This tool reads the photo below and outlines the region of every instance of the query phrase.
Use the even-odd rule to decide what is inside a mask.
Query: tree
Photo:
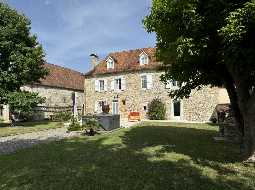
[[[174,97],[188,97],[193,89],[199,89],[205,85],[217,86],[220,87],[225,86],[228,92],[236,120],[245,146],[244,155],[244,159],[255,160],[255,94],[254,88],[255,82],[254,77],[255,65],[254,61],[255,55],[255,39],[254,35],[255,29],[255,0],[210,0],[206,1],[200,0],[154,0],[150,14],[145,18],[144,23],[149,32],[155,32],[157,36],[157,50],[156,55],[159,61],[163,62],[162,69],[166,72],[162,77],[163,82],[170,79],[181,81],[183,85],[180,89],[169,94]]]
[[[25,16],[20,14],[15,10],[12,9],[7,5],[3,3],[0,3],[0,104],[8,103],[7,100],[8,94],[12,92],[19,91],[20,87],[24,85],[36,82],[39,82],[39,79],[44,77],[47,73],[47,71],[44,66],[44,55],[43,50],[41,46],[37,41],[36,36],[30,34],[30,22]]]
[[[40,104],[46,103],[45,102],[45,98],[38,96],[38,93],[33,93],[25,91],[18,91],[20,92],[15,92],[8,94],[7,100],[10,107],[11,112],[14,113],[18,114],[18,116],[22,115],[26,117],[29,116],[27,117],[31,116],[35,108]]]

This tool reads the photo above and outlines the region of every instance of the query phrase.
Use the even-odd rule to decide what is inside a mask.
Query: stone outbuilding
[[[21,89],[26,91],[39,93],[39,96],[46,98],[46,102],[42,105],[40,105],[36,108],[36,112],[34,116],[35,121],[36,120],[49,119],[53,115],[58,112],[65,111],[72,111],[74,103],[78,111],[81,115],[83,113],[84,101],[84,76],[82,73],[66,68],[59,66],[53,64],[45,63],[45,67],[49,70],[49,75],[44,78],[46,79],[41,79],[40,83],[22,86]],[[8,113],[8,107],[2,106],[3,109],[0,108],[0,119],[2,113],[2,119],[6,120],[9,118]]]
[[[223,88],[211,88],[206,86],[200,90],[193,90],[189,99],[174,100],[169,97],[169,91],[180,87],[178,81],[170,81],[166,84],[160,81],[160,77],[163,73],[157,70],[161,63],[156,61],[155,54],[155,48],[144,48],[134,50],[111,53],[103,60],[101,60],[94,54],[91,55],[93,68],[91,71],[85,74],[85,113],[90,114],[101,113],[103,105],[109,105],[111,114],[120,114],[122,120],[126,120],[131,112],[139,112],[143,120],[147,118],[148,105],[155,97],[160,99],[166,104],[166,119],[174,121],[201,122],[206,122],[210,120],[217,104],[229,103],[229,99],[226,90]]]

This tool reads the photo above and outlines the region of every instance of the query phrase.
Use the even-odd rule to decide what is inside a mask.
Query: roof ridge
[[[107,57],[111,55],[109,54],[123,53],[130,53],[136,51],[140,51],[138,50],[143,51],[147,49],[155,49],[155,47],[143,47],[145,48],[140,48],[125,50],[113,52],[108,53]]]
[[[73,69],[62,66],[50,63],[46,62],[48,63],[44,63],[55,67],[63,68],[62,69],[71,71],[76,73],[79,74],[83,75],[83,73]]]

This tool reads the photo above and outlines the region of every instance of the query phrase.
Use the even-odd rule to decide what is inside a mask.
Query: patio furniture
[[[128,121],[141,121],[141,117],[140,112],[130,112],[128,116]]]

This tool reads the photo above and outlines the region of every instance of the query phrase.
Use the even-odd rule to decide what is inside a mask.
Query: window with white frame
[[[107,61],[107,69],[114,69],[114,61],[110,56]]]
[[[102,92],[107,91],[107,80],[105,79],[101,79],[99,80],[95,80],[95,91],[98,92]]]
[[[120,91],[123,90],[121,91],[125,90],[125,81],[124,77],[115,77],[111,84],[111,89],[115,91]]]
[[[99,88],[100,92],[104,91],[105,89],[105,81],[103,80],[99,80]]]
[[[147,89],[147,88],[148,84],[147,86],[148,82],[147,79],[147,75],[142,75],[141,78],[141,88],[143,89]]]
[[[141,77],[141,88],[144,90],[153,88],[152,87],[152,81],[153,83],[152,79],[152,75],[150,74],[142,74]]]
[[[166,89],[176,89],[180,88],[181,84],[179,81],[168,80],[166,83]]]
[[[117,78],[116,80],[115,78],[115,90],[121,90],[122,88],[122,79],[121,78]]]
[[[145,65],[149,63],[149,59],[147,55],[144,53],[140,55],[140,61],[139,59],[140,65]]]

